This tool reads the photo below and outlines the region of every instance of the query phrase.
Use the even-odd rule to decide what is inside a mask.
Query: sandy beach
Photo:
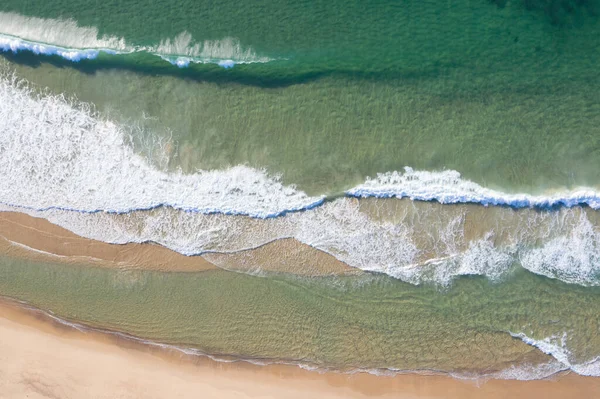
[[[25,214],[13,212],[0,212],[0,251],[8,255],[42,261],[91,264],[95,266],[128,269],[136,269],[189,272],[215,269],[213,265],[201,257],[187,257],[158,245],[150,243],[138,244],[134,243],[118,245],[83,238],[44,219],[31,217]]]
[[[219,363],[206,358],[187,356],[93,331],[82,332],[54,321],[41,312],[24,309],[11,302],[3,301],[0,305],[0,398],[147,398],[304,398],[309,397],[332,398],[498,398],[557,398],[574,397],[590,398],[600,394],[600,383],[598,379],[567,374],[552,379],[526,382],[493,380],[484,382],[462,381],[443,376],[403,375],[392,377],[380,377],[362,373],[350,375],[306,371],[294,366],[257,366],[245,363]]]
[[[243,362],[223,363],[205,357],[184,355],[177,351],[146,345],[99,331],[87,330],[81,331],[58,322],[42,312],[6,300],[0,302],[0,398],[198,398],[304,398],[308,397],[331,398],[507,398],[543,398],[592,397],[600,394],[600,380],[568,373],[546,380],[524,382],[499,380],[477,381],[464,381],[445,376],[408,374],[391,377],[359,373],[350,375],[332,372],[322,373],[285,365],[259,366]],[[45,220],[18,213],[2,212],[0,216],[0,249],[4,254],[36,260],[110,267],[166,271],[195,272],[216,268],[213,264],[202,257],[186,257],[152,243],[119,245],[104,243],[80,237]],[[348,267],[320,252],[291,240],[281,240],[256,249],[231,255],[211,255],[215,263],[243,267],[245,258],[256,257],[263,259],[269,270],[294,273],[293,259],[317,260],[318,267],[306,268],[314,275],[348,273]],[[273,250],[284,257],[285,262],[269,262]]]
[[[196,272],[214,269],[218,266],[225,269],[246,272],[257,272],[255,265],[259,262],[261,271],[290,273],[313,276],[360,274],[361,270],[349,266],[330,255],[304,244],[294,239],[284,239],[271,242],[254,249],[228,254],[211,253],[204,256],[185,256],[154,243],[145,243],[111,244],[78,236],[72,232],[43,219],[16,212],[0,212],[0,253],[32,260],[78,264],[89,264],[99,267],[163,271],[170,272]]]

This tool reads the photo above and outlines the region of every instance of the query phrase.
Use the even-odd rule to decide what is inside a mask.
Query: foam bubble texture
[[[348,195],[358,197],[375,197],[386,198],[395,197],[400,198],[407,197],[415,200],[432,201],[437,201],[443,204],[470,203],[475,203],[487,206],[494,205],[509,206],[515,208],[535,207],[540,208],[550,208],[560,206],[571,207],[581,205],[587,205],[595,209],[600,209],[600,192],[590,188],[584,188],[573,191],[554,194],[546,196],[538,196],[526,194],[510,194],[486,188],[468,180],[462,179],[459,172],[451,170],[438,172],[416,171],[407,166],[403,173],[396,171],[380,174],[375,178],[368,178],[365,183],[346,191]]]
[[[142,242],[152,241],[184,254],[193,255],[213,252],[231,253],[254,248],[281,238],[292,238],[329,254],[351,266],[362,270],[383,273],[413,284],[431,283],[447,287],[457,276],[482,275],[493,281],[499,281],[512,273],[520,264],[534,273],[586,286],[600,286],[600,280],[587,270],[590,266],[597,273],[600,263],[593,264],[572,262],[568,265],[569,276],[578,276],[577,280],[567,278],[553,267],[542,264],[536,267],[519,260],[529,257],[533,250],[544,256],[558,250],[554,247],[535,247],[536,241],[549,242],[577,227],[578,210],[564,210],[568,217],[556,212],[548,212],[544,219],[538,218],[535,222],[549,227],[553,235],[548,236],[545,228],[530,232],[524,237],[522,231],[527,229],[527,221],[498,228],[498,232],[488,230],[467,239],[464,235],[465,224],[455,222],[464,219],[460,214],[448,222],[430,223],[424,232],[421,221],[402,220],[396,223],[375,219],[360,210],[359,202],[345,197],[305,212],[288,214],[282,217],[263,219],[217,214],[210,215],[178,211],[168,208],[122,214],[95,213],[89,214],[59,210],[29,211],[33,216],[43,217],[82,236],[113,243]],[[423,236],[447,229],[440,240],[423,240]],[[568,223],[562,227],[556,219],[567,219]],[[516,230],[512,236],[506,236],[511,230]]]
[[[520,263],[527,269],[538,274],[575,284],[586,285],[596,285],[600,279],[600,232],[596,230],[586,216],[582,213],[577,224],[573,226],[564,234],[552,239],[539,248],[531,249],[523,253]]]
[[[513,333],[509,333],[514,337],[520,339],[527,344],[535,347],[547,354],[553,357],[567,368],[578,374],[586,376],[600,376],[600,357],[597,357],[584,362],[576,363],[572,361],[573,355],[567,346],[568,337],[566,333],[559,337],[553,336],[539,340],[529,337],[522,333]]]
[[[181,209],[206,213],[214,212],[251,215],[255,217],[271,217],[290,211],[314,207],[322,202],[321,197],[310,197],[292,187],[282,185],[278,179],[258,170],[243,166],[217,171],[199,171],[195,174],[165,173],[150,166],[146,159],[135,153],[127,141],[128,131],[110,121],[99,118],[84,104],[73,106],[61,96],[38,96],[13,77],[5,75],[0,78],[0,172],[3,177],[0,186],[0,202],[35,209],[59,208],[89,212],[104,211],[121,213],[136,209],[148,209],[163,205]]]

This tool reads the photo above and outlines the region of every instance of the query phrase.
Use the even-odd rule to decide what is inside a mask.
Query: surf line
[[[4,34],[0,34],[0,52],[11,52],[15,54],[22,51],[29,52],[39,56],[45,56],[49,57],[56,56],[75,63],[85,60],[95,60],[102,53],[109,55],[124,55],[143,52],[156,56],[174,66],[181,68],[186,68],[192,63],[211,64],[215,64],[225,69],[233,68],[237,64],[252,63],[247,61],[235,61],[231,59],[217,59],[203,60],[190,56],[166,55],[155,53],[149,48],[141,47],[125,50],[118,50],[107,48],[91,48],[85,49],[72,48],[31,41]]]
[[[137,211],[149,211],[161,208],[170,208],[185,212],[209,215],[244,216],[259,219],[267,219],[281,217],[294,213],[313,210],[329,202],[333,202],[342,198],[354,198],[358,199],[373,198],[393,198],[424,202],[436,202],[442,204],[474,204],[474,205],[507,207],[517,209],[531,208],[542,210],[554,210],[562,208],[571,208],[579,206],[589,207],[595,210],[600,209],[600,194],[588,191],[576,192],[564,197],[554,197],[532,196],[526,194],[484,197],[475,195],[471,196],[464,194],[444,194],[440,195],[422,192],[418,193],[400,189],[392,191],[370,191],[359,189],[352,189],[340,194],[317,197],[314,201],[307,204],[282,210],[262,211],[254,212],[250,211],[221,209],[217,207],[207,207],[199,208],[182,206],[164,202],[152,204],[142,207],[115,209],[80,209],[72,207],[58,206],[36,207],[1,201],[0,204],[13,208],[39,212],[56,211],[76,212],[86,214],[104,213],[113,214],[125,214]]]

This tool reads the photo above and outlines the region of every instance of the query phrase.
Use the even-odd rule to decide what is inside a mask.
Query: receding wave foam
[[[78,26],[77,22],[69,19],[63,20],[48,19],[22,16],[15,13],[0,12],[0,51],[29,51],[36,54],[55,55],[76,62],[86,59],[95,59],[100,53],[113,54],[123,54],[137,52],[145,52],[154,54],[178,67],[185,67],[192,63],[215,63],[227,69],[239,63],[262,63],[272,61],[269,57],[259,56],[253,49],[243,46],[236,38],[226,38],[219,40],[208,40],[197,43],[188,32],[183,32],[173,39],[165,39],[155,46],[129,44],[122,38],[106,35],[98,37],[98,28]]]
[[[66,320],[56,315],[52,312],[43,310],[32,306],[28,303],[10,298],[1,298],[2,300],[38,315],[46,317],[52,321],[84,333],[91,332],[103,334],[149,346],[189,356],[196,356],[205,357],[217,362],[229,363],[244,362],[259,366],[265,366],[275,364],[294,366],[313,372],[334,372],[346,374],[367,373],[379,376],[395,376],[400,374],[449,375],[455,379],[480,381],[487,379],[530,380],[543,379],[564,371],[571,370],[572,365],[557,361],[539,365],[514,365],[502,371],[489,373],[484,371],[480,373],[448,372],[437,370],[405,370],[393,368],[385,368],[371,369],[359,368],[344,370],[334,369],[319,365],[295,361],[288,361],[280,359],[268,359],[237,357],[222,355],[214,355],[200,350],[196,348],[179,346],[146,339],[123,332],[92,327],[85,324]],[[510,333],[515,337],[521,338],[529,345],[531,340],[522,335]],[[587,369],[577,369],[581,371],[590,371]],[[598,375],[592,374],[579,373],[583,375]]]
[[[599,286],[600,263],[590,264],[585,253],[570,257],[568,277],[552,264],[532,263],[527,259],[546,258],[555,253],[575,254],[577,250],[598,244],[597,234],[583,235],[577,238],[586,243],[576,246],[556,238],[572,235],[581,223],[590,223],[581,209],[567,209],[535,216],[519,213],[511,219],[515,211],[508,209],[499,218],[507,218],[488,225],[474,226],[470,220],[479,221],[478,214],[470,215],[465,210],[446,215],[442,206],[421,209],[406,215],[396,222],[381,220],[365,212],[358,201],[346,197],[305,212],[293,213],[275,218],[261,219],[230,215],[183,212],[168,208],[134,212],[120,215],[101,212],[90,214],[60,210],[26,211],[33,216],[41,217],[85,237],[112,243],[155,242],[186,255],[201,255],[218,266],[230,268],[223,258],[212,253],[233,253],[258,247],[279,239],[292,238],[329,254],[349,265],[362,270],[386,274],[412,284],[430,283],[447,286],[458,276],[471,275],[484,276],[493,281],[500,281],[521,267],[537,274],[585,286]],[[245,266],[254,270],[260,270],[260,260],[257,264]],[[4,206],[4,210],[23,210]]]
[[[555,336],[547,337],[543,339],[536,340],[522,333],[511,333],[512,336],[520,339],[527,344],[535,347],[547,354],[555,358],[566,369],[573,371],[579,375],[600,377],[600,357],[596,357],[582,362],[573,361],[573,353],[569,350],[567,344],[568,340],[568,336],[565,332],[561,337]]]

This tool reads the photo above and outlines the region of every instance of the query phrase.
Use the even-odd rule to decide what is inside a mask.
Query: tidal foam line
[[[269,359],[237,357],[222,355],[214,355],[192,347],[179,346],[146,339],[119,331],[93,327],[86,324],[73,321],[69,321],[58,316],[51,311],[42,310],[33,306],[26,302],[9,298],[0,298],[12,305],[17,306],[31,313],[45,317],[59,324],[76,330],[83,333],[91,332],[115,337],[151,347],[156,347],[164,350],[177,352],[187,356],[200,357],[205,357],[220,363],[235,363],[240,362],[252,364],[257,366],[280,365],[294,366],[306,370],[314,372],[330,372],[350,375],[358,373],[366,373],[379,376],[392,376],[409,374],[432,375],[448,375],[457,379],[479,381],[490,378],[495,379],[518,380],[527,381],[547,378],[560,372],[570,370],[577,372],[569,367],[577,368],[578,366],[566,365],[559,361],[533,366],[525,364],[511,367],[501,372],[488,373],[484,371],[480,373],[465,373],[453,372],[449,373],[441,370],[431,369],[421,369],[417,370],[390,368],[380,368],[376,369],[360,368],[341,370],[320,365],[282,359]],[[522,336],[510,333],[520,339]],[[596,375],[594,374],[581,374],[585,375]]]

